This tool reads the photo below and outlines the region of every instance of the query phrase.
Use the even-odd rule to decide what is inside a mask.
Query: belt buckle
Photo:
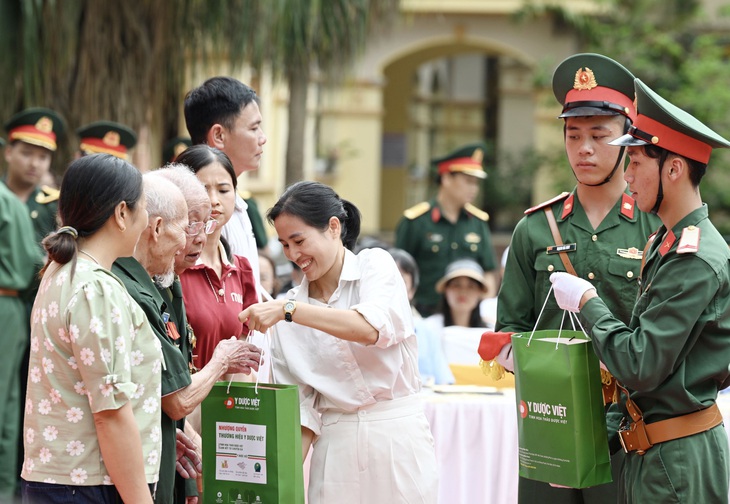
[[[624,425],[618,430],[619,439],[623,449],[627,453],[634,451],[639,455],[644,455],[648,449],[653,447],[646,436],[645,427],[642,420],[641,426],[638,422],[631,422],[628,426]],[[642,428],[643,438],[640,434],[639,429]]]

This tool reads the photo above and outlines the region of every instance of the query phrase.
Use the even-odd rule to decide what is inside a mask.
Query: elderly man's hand
[[[176,435],[176,457],[177,455],[176,466],[177,471],[183,478],[190,479],[196,479],[202,472],[202,463],[197,453],[195,443],[181,430],[177,428]]]
[[[234,337],[228,339],[220,341],[216,347],[213,354],[212,359],[220,360],[225,363],[226,373],[239,373],[250,374],[252,370],[258,371],[261,360],[261,350],[254,345]]]

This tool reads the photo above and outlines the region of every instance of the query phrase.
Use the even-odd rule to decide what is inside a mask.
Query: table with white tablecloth
[[[439,504],[487,504],[492,503],[509,504],[517,502],[518,465],[517,424],[514,389],[504,389],[495,393],[438,393],[427,391],[423,393],[426,416],[431,424],[440,476],[439,495]],[[718,397],[718,404],[726,420],[725,427],[730,438],[730,392]]]
[[[446,504],[517,503],[518,471],[517,425],[514,390],[506,388],[504,391],[488,394],[472,394],[424,392],[425,412],[431,426],[439,469],[439,503]]]

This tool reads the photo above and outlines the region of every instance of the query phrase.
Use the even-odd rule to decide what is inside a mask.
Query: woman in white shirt
[[[404,283],[395,263],[386,250],[366,248],[356,255],[351,252],[360,230],[360,214],[357,208],[323,184],[306,181],[291,185],[267,215],[275,227],[286,257],[300,267],[305,276],[300,286],[289,291],[288,298],[250,306],[239,315],[254,330],[265,331],[274,325],[272,349],[273,372],[277,382],[297,384],[300,390],[303,454],[313,447],[308,496],[310,504],[323,504],[347,502],[434,503],[437,497],[437,475],[432,435],[417,395],[421,387],[417,364],[417,346],[410,307]]]

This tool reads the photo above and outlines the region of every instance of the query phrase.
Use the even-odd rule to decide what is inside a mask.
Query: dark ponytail
[[[95,154],[79,158],[70,164],[64,176],[60,190],[58,210],[60,219],[63,225],[59,230],[47,236],[42,243],[48,254],[49,261],[65,264],[75,259],[78,251],[77,239],[93,235],[102,227],[113,214],[117,205],[124,201],[132,211],[143,194],[142,175],[135,167],[126,161],[108,154]]]
[[[341,240],[346,249],[353,250],[360,232],[361,222],[361,214],[355,205],[348,201],[340,198],[338,194],[330,187],[318,182],[308,181],[303,181],[291,185],[267,213],[267,218],[272,224],[280,215],[285,214],[295,216],[311,227],[324,231],[328,227],[331,216],[337,217],[341,224]]]

